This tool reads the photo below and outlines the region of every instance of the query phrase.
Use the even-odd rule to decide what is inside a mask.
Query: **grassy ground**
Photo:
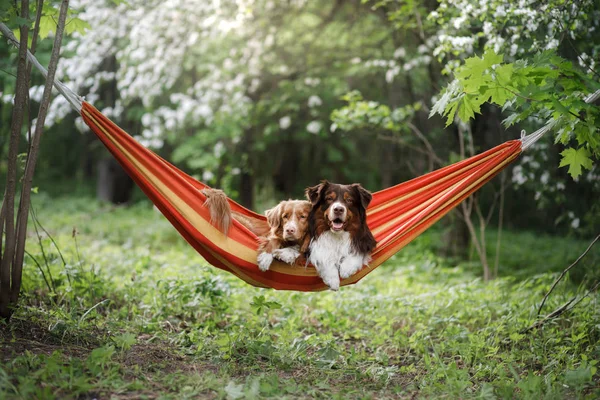
[[[598,398],[600,391],[596,363],[600,355],[600,309],[597,296],[588,297],[572,311],[546,324],[544,328],[524,335],[518,332],[535,321],[535,308],[558,272],[583,252],[588,242],[505,232],[499,279],[484,285],[476,262],[453,266],[433,254],[438,235],[434,232],[424,235],[361,282],[336,293],[295,293],[256,289],[208,265],[177,234],[160,215],[145,204],[127,208],[110,208],[86,199],[62,199],[51,201],[39,195],[36,199],[39,219],[61,249],[62,257],[46,234],[41,231],[43,252],[32,231],[24,276],[24,297],[9,326],[0,327],[0,398],[173,398],[483,398]],[[579,285],[571,281],[561,284],[546,306],[547,313],[585,289],[585,280]],[[593,250],[580,269],[597,270],[600,251]]]

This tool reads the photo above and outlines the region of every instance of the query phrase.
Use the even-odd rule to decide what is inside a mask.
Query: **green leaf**
[[[477,104],[476,100],[471,96],[464,96],[461,101],[460,107],[458,109],[458,115],[461,120],[466,122],[467,121],[474,116],[474,114],[480,112],[480,104]]]
[[[489,50],[484,53],[482,58],[477,57],[473,57],[466,59],[464,65],[456,75],[460,78],[464,79],[470,76],[479,77],[483,76],[485,71],[493,65],[498,64],[503,62],[503,56],[496,54],[493,50]]]
[[[496,105],[502,106],[509,100],[513,99],[514,95],[508,90],[500,86],[494,86],[496,87],[489,88],[484,95],[486,99],[490,97],[492,102],[498,104]]]
[[[504,123],[505,127],[509,127],[519,120],[519,114],[515,113],[510,114],[504,121],[503,119],[503,125]]]
[[[244,397],[243,384],[235,384],[235,382],[234,381],[230,381],[226,387],[224,389],[227,395],[228,399],[236,400],[241,398]]]
[[[588,157],[590,157],[590,152],[585,148],[580,148],[576,150],[572,148],[569,148],[560,153],[562,157],[559,167],[569,166],[568,172],[574,179],[581,175],[582,171],[582,166],[588,170],[592,168],[592,160]]]
[[[453,123],[455,114],[458,107],[458,101],[454,101],[453,103],[452,101],[450,108],[449,107],[446,112],[447,118],[445,127],[446,126],[447,127]]]
[[[41,17],[40,22],[39,36],[42,40],[48,37],[50,33],[56,30],[56,24],[52,17],[45,15]]]
[[[506,64],[498,67],[495,70],[496,77],[499,84],[503,86],[507,86],[510,85],[513,71],[513,64]]]
[[[118,336],[114,337],[113,336],[113,340],[117,346],[118,346],[123,350],[127,350],[131,348],[137,341],[136,337],[134,334],[130,333],[125,333]]]
[[[81,34],[84,34],[86,30],[91,29],[91,27],[88,22],[85,21],[81,19],[74,17],[75,18],[71,18],[66,24],[65,27],[65,31],[67,34],[71,34],[75,32],[77,32]]]

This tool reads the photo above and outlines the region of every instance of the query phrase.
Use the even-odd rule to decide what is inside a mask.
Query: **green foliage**
[[[0,22],[4,23],[9,27],[13,29],[13,33],[18,39],[20,34],[18,27],[22,25],[28,25],[30,29],[34,29],[35,16],[37,12],[37,2],[30,2],[30,19],[25,19],[19,16],[20,5],[16,6],[16,2],[6,1],[0,1]],[[60,8],[60,2],[47,1],[43,5],[40,21],[39,39],[43,40],[49,37],[51,33],[55,32]],[[65,26],[65,35],[70,35],[76,32],[80,34],[84,34],[86,30],[90,28],[90,24],[77,17],[78,10],[69,8],[67,12],[67,20]],[[30,45],[31,43],[31,34],[30,36]]]
[[[332,130],[340,129],[344,131],[349,131],[357,129],[375,129],[394,132],[409,132],[406,122],[411,120],[415,114],[422,107],[421,103],[417,103],[398,108],[391,110],[389,106],[373,101],[365,101],[359,91],[352,91],[341,97],[348,105],[335,110],[331,114],[332,126]]]
[[[249,305],[256,310],[256,315],[261,315],[263,309],[267,310],[280,309],[282,305],[274,301],[267,301],[264,296],[254,296],[252,303]]]
[[[535,321],[535,308],[557,274],[588,244],[583,241],[504,231],[499,279],[485,285],[478,276],[482,268],[469,262],[454,267],[433,253],[440,240],[437,230],[422,235],[395,257],[359,283],[337,292],[304,293],[262,290],[250,287],[231,275],[208,266],[147,203],[128,208],[110,208],[86,199],[48,199],[38,194],[38,215],[65,257],[67,268],[49,239],[42,240],[56,291],[51,295],[36,265],[28,257],[24,277],[24,297],[11,325],[0,327],[0,350],[9,357],[0,366],[0,398],[136,397],[187,398],[261,398],[265,397],[352,398],[445,397],[454,398],[597,398],[600,321],[597,294],[535,333],[521,334],[521,329]],[[585,288],[573,285],[578,267],[549,300],[545,311],[554,309]],[[600,258],[600,249],[593,249],[580,265],[592,270]],[[43,259],[38,243],[30,241],[27,249],[34,258]],[[73,225],[79,233],[73,238]]]
[[[504,122],[509,126],[532,117],[552,123],[553,130],[557,132],[556,141],[566,146],[582,146],[578,149],[570,147],[563,151],[560,166],[569,166],[569,173],[574,179],[581,174],[581,167],[592,169],[592,156],[597,159],[600,155],[600,143],[598,127],[596,121],[600,120],[600,109],[592,104],[588,104],[583,101],[585,95],[600,88],[600,84],[594,81],[574,67],[572,63],[548,51],[537,55],[531,60],[520,60],[513,63],[503,63],[503,57],[488,49],[481,57],[473,57],[466,59],[463,65],[455,71],[455,80],[445,90],[432,109],[430,115],[439,114],[445,117],[447,126],[454,122],[455,114],[465,123],[479,113],[482,105],[490,102],[512,112]]]

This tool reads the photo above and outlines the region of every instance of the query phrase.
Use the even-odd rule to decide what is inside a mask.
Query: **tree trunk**
[[[441,252],[442,256],[458,258],[463,260],[467,258],[470,241],[470,234],[466,224],[464,222],[460,217],[460,211],[452,210],[444,220],[443,224],[445,228],[442,235],[442,243]]]
[[[240,146],[240,151],[243,156],[242,159],[245,160],[242,166],[242,171],[240,175],[240,202],[245,208],[254,209],[254,190],[255,180],[253,168],[253,160],[248,155],[250,154],[253,141],[253,127],[245,129]]]
[[[110,202],[114,204],[119,204],[126,203],[130,200],[134,185],[133,181],[113,157],[100,160],[97,164],[97,182],[96,193],[99,200]]]
[[[254,176],[250,173],[244,171],[241,175],[240,190],[240,203],[245,207],[250,209],[254,209]]]
[[[17,80],[9,152],[8,169],[6,190],[0,214],[0,226],[6,229],[6,239],[4,251],[1,255],[0,268],[0,316],[7,319],[11,316],[18,301],[21,286],[22,270],[31,190],[33,177],[37,160],[40,141],[51,97],[54,78],[58,61],[68,6],[68,0],[63,0],[61,5],[54,43],[50,59],[47,78],[38,114],[34,137],[30,139],[30,146],[27,155],[16,224],[14,218],[14,201],[17,188],[16,181],[17,170],[16,165],[16,157],[28,92],[30,69],[26,62],[26,56],[29,30],[26,24],[20,27],[21,40],[19,44],[19,56],[17,72]],[[29,6],[28,1],[22,1],[21,17],[25,19],[29,18]],[[35,30],[39,30],[40,9],[43,5],[43,1],[38,1],[38,14],[36,19]],[[16,44],[10,33],[3,30],[4,34]],[[34,34],[34,43],[37,36],[37,31]]]
[[[115,204],[123,204],[130,201],[134,186],[134,182],[124,170],[121,166],[107,151],[103,150],[100,157],[96,163],[97,172],[96,193],[97,199]],[[114,107],[118,96],[118,90],[116,81],[110,81],[102,86],[102,95],[101,100],[105,106]],[[103,60],[102,65],[102,71],[116,72],[117,68],[117,61],[115,56],[111,55]],[[123,120],[121,125],[125,131],[133,132],[133,127],[127,120]]]
[[[5,195],[3,200],[0,224],[4,228],[5,236],[5,244],[0,265],[0,316],[7,319],[12,315],[12,304],[10,300],[11,288],[11,274],[15,248],[15,236],[14,205],[17,177],[17,155],[27,98],[29,77],[27,75],[26,53],[28,44],[29,30],[28,25],[24,24],[20,26],[20,38],[16,88],[11,125]],[[24,20],[29,18],[29,2],[25,0],[21,2],[21,16]]]

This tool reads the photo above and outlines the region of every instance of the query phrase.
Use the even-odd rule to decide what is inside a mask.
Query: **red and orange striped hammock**
[[[257,266],[257,237],[240,223],[235,220],[227,236],[211,225],[209,212],[204,205],[206,198],[200,191],[208,186],[194,179],[139,143],[90,104],[82,101],[81,114],[86,123],[144,192],[186,240],[210,263],[216,267],[230,272],[246,282],[257,287],[302,291],[315,291],[327,289],[313,267],[292,266],[276,260],[268,271],[262,273]],[[373,194],[373,199],[367,211],[367,222],[378,243],[372,255],[371,263],[353,276],[342,281],[340,285],[349,285],[357,282],[397,252],[497,174],[521,153],[522,140],[512,140],[475,156]],[[264,220],[264,216],[257,214],[230,200],[231,209],[249,217]]]
[[[227,237],[211,224],[208,210],[204,207],[205,197],[200,191],[208,186],[194,179],[139,143],[105,116],[59,81],[55,80],[55,86],[81,116],[86,123],[144,192],[186,240],[213,266],[229,272],[255,287],[302,291],[318,291],[327,289],[313,267],[291,266],[276,260],[268,272],[261,272],[257,266],[257,237],[235,220]],[[403,183],[375,193],[367,212],[367,222],[378,243],[372,255],[371,263],[353,276],[341,281],[342,286],[356,283],[409,243],[497,174],[519,156],[522,150],[530,146],[552,127],[552,122],[520,140],[511,140],[480,154]],[[229,199],[231,209],[252,218],[265,220],[264,216],[247,209]],[[46,69],[28,52],[28,59],[46,76]],[[10,31],[1,31],[18,47],[18,43]],[[586,98],[586,102],[595,101],[600,95],[600,90]]]

